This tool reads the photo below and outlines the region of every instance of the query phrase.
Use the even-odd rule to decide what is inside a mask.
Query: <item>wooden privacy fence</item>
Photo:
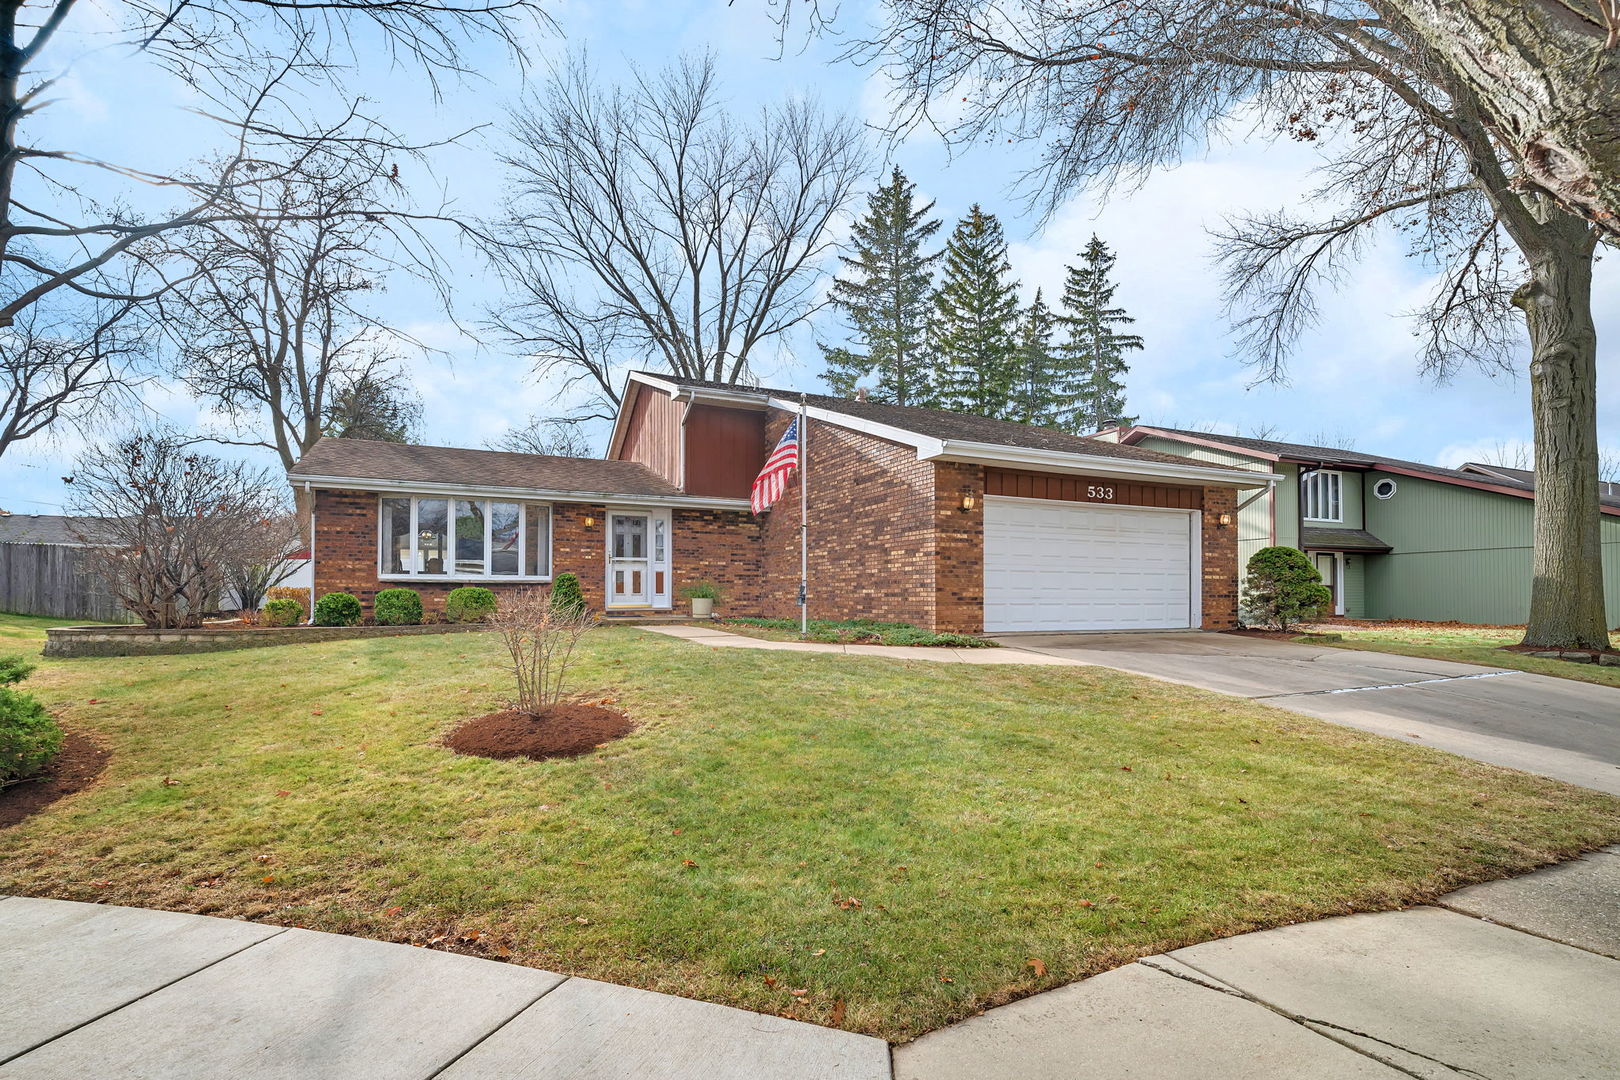
[[[88,568],[85,549],[75,546],[41,543],[0,543],[0,612],[72,618],[100,622],[131,622],[131,617],[106,590],[101,582]]]

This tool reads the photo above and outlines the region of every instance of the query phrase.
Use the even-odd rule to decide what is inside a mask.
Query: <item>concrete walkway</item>
[[[703,626],[683,625],[660,626],[646,625],[637,628],[713,647],[820,653],[830,653],[937,662],[1058,666],[1085,666],[1083,661],[1019,649],[922,647],[844,644],[766,640]]]
[[[0,1074],[4,1080],[184,1080],[481,1080],[494,1077],[569,1080],[754,1080],[763,1076],[813,1080],[886,1080],[890,1074],[889,1048],[881,1040],[711,1004],[411,946],[180,913],[12,897],[0,899]]]
[[[1191,946],[990,1011],[895,1049],[895,1080],[1124,1080],[1381,1080],[1463,1078],[1474,1080],[1576,1080],[1620,1075],[1620,848],[1533,874],[1467,888],[1423,908],[1323,920]]]

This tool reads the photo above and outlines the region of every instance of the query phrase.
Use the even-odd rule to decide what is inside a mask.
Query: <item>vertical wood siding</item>
[[[673,484],[680,485],[680,416],[683,406],[667,394],[654,388],[642,385],[637,392],[626,425],[626,432],[618,455],[619,459],[638,462]]]
[[[691,494],[743,498],[749,495],[752,483],[764,463],[767,451],[765,443],[766,412],[695,404],[687,414],[684,432],[686,453],[684,489]]]

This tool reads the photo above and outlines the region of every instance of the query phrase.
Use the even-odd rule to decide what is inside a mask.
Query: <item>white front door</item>
[[[613,512],[608,515],[609,532],[608,607],[650,607],[652,602],[653,592],[650,545],[651,519],[650,514]]]
[[[1198,579],[1197,512],[1050,500],[986,497],[984,515],[984,626],[987,631],[1178,629],[1199,626]]]

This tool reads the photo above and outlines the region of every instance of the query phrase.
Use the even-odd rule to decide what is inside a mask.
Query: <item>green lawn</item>
[[[87,620],[13,614],[0,612],[0,652],[17,651],[36,653],[46,639],[45,631],[49,628],[63,626],[92,625]]]
[[[1620,688],[1620,667],[1592,665],[1553,659],[1537,658],[1505,650],[1499,646],[1519,643],[1524,629],[1468,626],[1417,626],[1359,627],[1334,625],[1321,627],[1328,632],[1342,635],[1343,640],[1338,642],[1311,639],[1313,643],[1439,659],[1498,668],[1509,668]],[[1620,648],[1620,634],[1613,634],[1610,642]]]
[[[0,835],[0,891],[192,911],[428,944],[905,1039],[1009,999],[1184,944],[1303,919],[1418,902],[1462,883],[1504,875],[1620,839],[1620,800],[1337,727],[1244,701],[1099,669],[960,665],[700,647],[624,627],[589,638],[573,684],[592,699],[613,698],[643,725],[635,734],[583,758],[536,763],[455,757],[433,741],[458,721],[502,703],[498,639],[482,634],[349,641],[207,655],[48,661],[26,686],[113,750],[99,785]]]

